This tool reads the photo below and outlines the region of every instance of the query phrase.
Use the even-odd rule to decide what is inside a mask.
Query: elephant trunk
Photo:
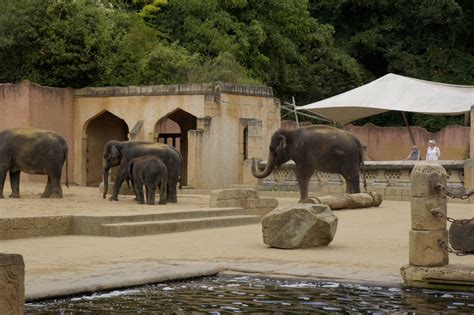
[[[274,170],[275,166],[275,164],[272,157],[270,155],[265,169],[260,173],[258,173],[256,169],[255,161],[256,160],[252,159],[252,172],[253,176],[257,178],[262,179],[270,175],[273,170]]]
[[[104,186],[103,197],[105,199],[107,194],[108,188],[108,180],[110,167],[106,166],[104,166],[103,181]]]

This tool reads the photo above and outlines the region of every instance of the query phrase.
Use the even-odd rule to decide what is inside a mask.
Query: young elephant
[[[128,171],[138,203],[143,204],[145,203],[143,189],[143,184],[146,188],[147,200],[147,205],[154,205],[155,201],[156,187],[160,186],[160,197],[159,204],[166,204],[167,198],[167,191],[168,171],[164,163],[157,157],[150,155],[146,155],[132,159],[129,164]]]

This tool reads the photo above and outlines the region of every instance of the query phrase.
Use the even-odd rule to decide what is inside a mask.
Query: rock
[[[463,252],[474,252],[474,221],[471,219],[459,219],[452,223],[449,229],[449,241],[453,249]],[[464,224],[463,221],[467,221]]]
[[[333,240],[336,232],[338,219],[327,205],[321,204],[295,204],[276,208],[262,218],[262,225],[263,239],[264,243],[272,247],[287,249],[326,246]]]

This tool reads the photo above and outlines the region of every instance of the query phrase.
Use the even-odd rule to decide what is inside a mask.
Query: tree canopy
[[[0,0],[0,82],[16,82],[27,79],[41,84],[62,87],[155,84],[171,84],[220,80],[237,83],[262,84],[272,86],[277,96],[287,101],[293,95],[301,106],[353,88],[390,72],[417,78],[448,83],[474,85],[474,25],[473,2],[469,0],[373,0],[369,1],[349,0],[82,0]],[[380,124],[397,124],[397,117],[387,114]]]

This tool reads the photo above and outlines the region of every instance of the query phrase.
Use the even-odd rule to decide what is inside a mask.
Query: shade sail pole
[[[402,111],[401,113],[402,115],[407,128],[413,145],[416,145],[416,143],[408,122],[408,120],[406,116],[406,113]]]

